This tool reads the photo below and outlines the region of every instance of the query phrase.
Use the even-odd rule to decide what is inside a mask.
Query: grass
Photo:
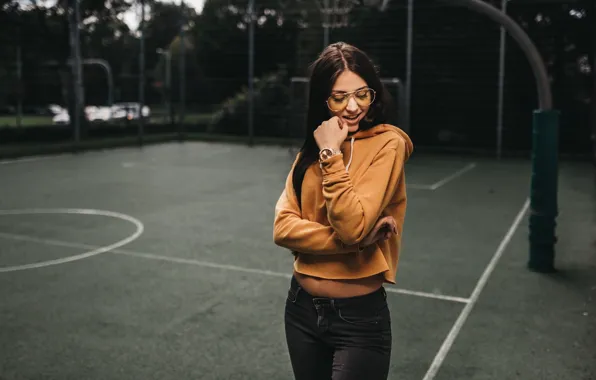
[[[26,127],[33,126],[37,126],[52,125],[52,116],[36,116],[26,115],[21,118],[21,126]],[[17,118],[15,114],[10,116],[0,116],[0,127],[17,127]]]
[[[45,126],[49,126],[53,125],[52,118],[51,116],[42,116],[24,115],[21,119],[21,127]],[[184,124],[204,124],[209,123],[212,117],[212,113],[187,113],[184,118]],[[9,116],[0,116],[0,128],[5,127],[17,127],[17,119],[16,115],[11,115]],[[160,123],[167,122],[169,118],[166,114],[153,114],[150,118],[150,122],[155,123]]]

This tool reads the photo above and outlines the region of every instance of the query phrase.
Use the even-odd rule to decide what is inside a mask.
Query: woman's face
[[[347,125],[349,133],[353,133],[358,131],[360,122],[366,115],[374,98],[374,91],[368,88],[366,83],[363,78],[351,71],[347,70],[341,73],[338,77],[332,88],[331,94],[327,101],[328,106],[332,116],[337,116],[341,118],[345,125]]]

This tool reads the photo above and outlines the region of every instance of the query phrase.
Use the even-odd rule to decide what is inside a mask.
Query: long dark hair
[[[329,110],[326,103],[335,82],[341,73],[347,70],[351,71],[363,78],[367,85],[375,91],[376,97],[366,116],[360,123],[360,130],[367,130],[376,125],[387,122],[388,112],[388,107],[390,103],[389,96],[381,81],[375,66],[368,56],[358,48],[343,42],[338,42],[327,46],[310,67],[310,73],[306,133],[306,137],[302,147],[292,175],[293,187],[299,203],[301,205],[301,197],[302,183],[306,172],[311,165],[318,160],[318,148],[312,132],[325,120],[330,118]]]

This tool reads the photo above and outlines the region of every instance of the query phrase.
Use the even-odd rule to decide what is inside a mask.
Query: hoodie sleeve
[[[341,155],[334,156],[322,163],[323,183],[323,193],[326,203],[329,222],[344,243],[350,245],[357,244],[365,238],[372,229],[384,210],[390,203],[396,190],[404,166],[406,145],[404,139],[396,139],[388,142],[376,155],[362,178],[357,183],[353,183],[348,172],[346,171]]]
[[[323,255],[359,252],[358,245],[347,245],[343,243],[336,232],[329,226],[325,226],[319,223],[307,220],[302,218],[300,207],[298,206],[297,199],[292,186],[292,171],[287,178],[285,188],[277,202],[275,208],[275,216],[273,234],[273,238],[276,245],[286,248],[299,253],[308,254],[319,254]]]

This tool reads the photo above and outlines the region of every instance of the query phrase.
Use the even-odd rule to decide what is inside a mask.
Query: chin
[[[359,129],[359,124],[354,125],[348,126],[348,132],[350,133],[354,133],[358,131]]]

